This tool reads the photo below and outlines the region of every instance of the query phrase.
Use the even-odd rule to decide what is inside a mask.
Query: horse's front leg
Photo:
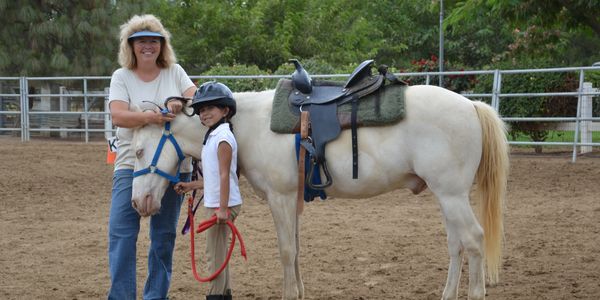
[[[282,195],[272,195],[267,199],[271,210],[275,225],[278,239],[278,243],[281,260],[283,267],[283,299],[297,299],[303,296],[303,285],[296,282],[300,275],[297,266],[297,256],[298,252],[297,239],[297,227],[296,202],[293,195],[286,196]],[[298,289],[302,286],[302,290]]]
[[[304,293],[304,288],[303,281],[301,276],[299,264],[300,248],[300,240],[299,236],[300,230],[300,215],[297,214],[296,217],[296,239],[295,237],[296,243],[296,253],[294,267],[295,265],[296,281],[298,290],[298,294],[300,299],[303,299]]]

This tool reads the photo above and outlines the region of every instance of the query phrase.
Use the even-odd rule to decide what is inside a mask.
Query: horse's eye
[[[143,153],[143,149],[140,149],[136,151],[136,156],[137,158],[141,158],[141,157]]]

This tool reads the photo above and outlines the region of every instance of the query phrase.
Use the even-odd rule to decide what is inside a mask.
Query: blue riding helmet
[[[194,109],[194,114],[199,114],[200,108],[209,105],[213,105],[223,107],[228,107],[230,110],[227,117],[230,118],[236,114],[236,103],[232,92],[225,84],[214,81],[210,81],[201,85],[194,95],[190,106]]]

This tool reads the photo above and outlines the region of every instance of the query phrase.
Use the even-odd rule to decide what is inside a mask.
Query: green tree
[[[162,2],[155,12],[170,30],[173,36],[173,43],[180,62],[186,69],[188,73],[199,74],[218,64],[225,65],[243,64],[248,65],[256,65],[264,70],[277,65],[283,61],[281,46],[277,44],[264,33],[265,26],[262,22],[260,9],[264,3],[271,3],[262,1],[210,1],[188,0],[186,1],[176,1]]]
[[[355,65],[366,59],[374,58],[379,62],[394,66],[407,65],[410,59],[421,57],[421,53],[428,53],[437,48],[437,40],[430,39],[437,35],[437,29],[431,27],[437,20],[430,6],[423,6],[417,2],[385,0],[374,2],[350,0],[342,1],[299,0],[283,1],[214,1],[186,0],[163,2],[155,11],[172,31],[174,44],[182,65],[191,73],[201,73],[218,63],[224,65],[238,64],[255,65],[266,72],[275,71],[290,58],[321,60],[336,66]],[[426,34],[422,33],[421,28],[426,28]]]
[[[232,90],[237,92],[250,91],[260,91],[275,88],[276,81],[271,79],[259,78],[237,79],[214,79],[225,84]],[[240,65],[236,64],[231,66],[225,66],[218,64],[213,67],[202,74],[203,75],[256,75],[261,73],[261,71],[256,65]],[[197,81],[198,86],[202,84],[204,80]]]
[[[513,48],[525,45],[529,47],[518,49],[519,57],[528,60],[541,57],[550,65],[538,65],[538,67],[552,66],[589,65],[594,62],[600,60],[600,14],[600,2],[593,0],[558,0],[540,1],[530,0],[514,1],[492,0],[474,0],[472,1],[457,1],[456,6],[452,11],[447,20],[450,25],[460,25],[475,22],[482,13],[489,12],[499,17],[510,25],[503,32],[514,31],[517,35],[514,43],[505,51],[512,52],[509,56],[514,60],[517,55]],[[506,61],[508,57],[504,52],[496,61]],[[548,40],[540,39],[547,36]]]
[[[16,1],[0,0],[0,17],[7,26],[0,27],[0,39],[5,42],[0,43],[0,73],[4,76],[54,76],[77,75],[108,75],[117,65],[118,38],[119,26],[135,12],[141,12],[149,3],[139,4],[135,1],[88,0],[84,1],[67,0],[59,1],[40,1],[28,0]]]

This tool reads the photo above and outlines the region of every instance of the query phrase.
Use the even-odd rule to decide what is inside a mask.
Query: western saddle
[[[290,107],[295,113],[304,115],[304,119],[310,124],[310,133],[301,135],[301,140],[302,176],[304,172],[303,151],[308,151],[311,158],[310,170],[306,176],[306,182],[310,188],[321,190],[331,186],[332,180],[325,158],[325,145],[330,141],[338,137],[341,132],[341,127],[337,118],[337,107],[346,103],[351,103],[351,123],[353,166],[353,179],[358,178],[357,114],[358,106],[361,98],[374,93],[378,93],[380,89],[384,88],[386,80],[393,84],[406,84],[391,73],[387,73],[387,66],[381,65],[378,69],[378,75],[373,75],[371,70],[374,64],[374,60],[366,60],[357,67],[343,85],[324,81],[313,81],[308,73],[296,59],[290,59],[296,69],[292,75],[292,83],[293,89],[288,98]],[[324,184],[312,183],[313,172],[317,166],[322,168],[326,178]],[[305,122],[301,122],[301,127],[309,125]]]

